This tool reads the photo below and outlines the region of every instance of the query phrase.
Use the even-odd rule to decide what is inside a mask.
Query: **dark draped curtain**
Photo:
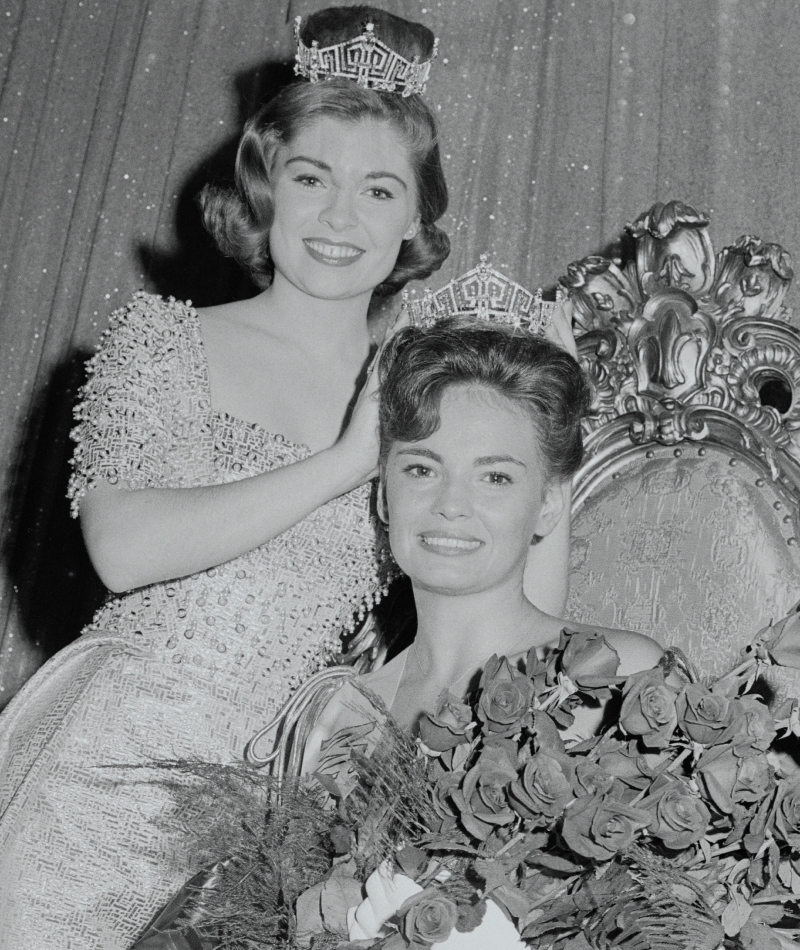
[[[0,10],[0,465],[0,706],[50,654],[74,638],[103,595],[65,502],[72,406],[86,358],[107,324],[107,315],[141,287],[206,305],[250,293],[245,281],[215,253],[200,227],[193,198],[204,182],[230,177],[237,132],[258,103],[291,77],[291,19],[328,3],[290,0],[7,0]],[[528,286],[551,288],[570,261],[609,247],[625,224],[656,201],[679,198],[711,214],[715,247],[748,233],[782,243],[793,254],[800,248],[800,223],[795,195],[800,135],[800,13],[796,0],[383,0],[383,7],[431,25],[442,41],[428,97],[440,119],[451,203],[445,223],[454,251],[432,287],[473,266],[484,252],[495,265]]]

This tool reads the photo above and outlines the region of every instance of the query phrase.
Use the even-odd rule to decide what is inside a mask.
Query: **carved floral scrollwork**
[[[627,228],[636,250],[628,263],[595,256],[571,264],[561,282],[571,300],[580,361],[589,378],[594,396],[586,430],[590,447],[592,434],[615,419],[615,432],[627,418],[629,444],[695,442],[711,438],[759,456],[771,471],[775,471],[775,452],[784,453],[800,463],[800,331],[791,324],[782,304],[793,276],[792,262],[783,247],[746,234],[715,257],[708,231],[708,218],[680,201],[656,204]]]
[[[766,243],[755,237],[744,235],[731,245],[720,252],[716,278],[711,293],[712,300],[723,315],[756,318],[782,317],[781,305],[793,277],[793,270],[790,257],[780,245],[773,243]]]
[[[712,245],[707,232],[708,218],[679,201],[671,201],[665,204],[658,203],[640,217],[628,228],[636,243],[636,263],[640,284],[645,294],[651,295],[664,288],[676,288],[698,296],[708,293],[714,279],[715,261]]]
[[[691,295],[681,290],[666,289],[657,291],[645,303],[640,317],[636,319],[629,330],[627,342],[637,371],[639,393],[658,399],[664,395],[674,399],[688,396],[703,386],[705,360],[715,335],[715,326],[712,318],[698,310],[697,304]]]

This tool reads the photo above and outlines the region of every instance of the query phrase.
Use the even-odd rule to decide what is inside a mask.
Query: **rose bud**
[[[595,632],[575,632],[564,630],[561,636],[560,649],[562,649],[561,668],[564,674],[579,687],[585,689],[592,689],[609,686],[623,681],[625,677],[618,677],[619,656],[614,648],[610,646],[602,634]]]
[[[419,721],[419,734],[424,745],[433,752],[444,752],[470,740],[468,734],[472,721],[472,712],[469,706],[460,702],[449,691],[444,691],[438,699],[435,714],[422,714]]]

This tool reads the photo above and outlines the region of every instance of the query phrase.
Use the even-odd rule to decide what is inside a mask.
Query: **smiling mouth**
[[[365,253],[363,249],[347,243],[333,243],[319,239],[304,239],[303,242],[309,254],[320,263],[333,266],[346,266],[355,262]]]
[[[483,546],[483,542],[478,539],[436,534],[420,534],[420,539],[422,546],[433,552],[447,556],[457,556],[471,553]]]

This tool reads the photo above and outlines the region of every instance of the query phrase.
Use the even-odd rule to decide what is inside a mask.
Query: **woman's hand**
[[[368,368],[366,379],[358,396],[346,430],[332,451],[338,449],[356,462],[356,466],[363,473],[357,485],[378,475],[379,444],[379,374],[378,370],[381,357],[390,339],[401,329],[409,324],[408,312],[403,308],[387,331]]]

